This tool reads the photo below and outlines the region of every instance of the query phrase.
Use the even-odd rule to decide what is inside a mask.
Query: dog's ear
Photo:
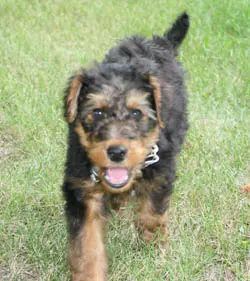
[[[169,30],[164,33],[164,37],[168,39],[168,40],[172,45],[175,50],[177,49],[184,39],[186,35],[189,28],[189,17],[187,13],[185,12],[182,14],[181,14],[173,24],[170,30]]]
[[[157,78],[158,77],[153,76],[149,76],[149,82],[150,84],[153,88],[153,93],[156,110],[157,117],[158,123],[161,128],[164,128],[165,126],[163,121],[162,120],[161,116],[162,104],[162,100],[161,87],[159,82]]]
[[[83,84],[83,73],[82,73],[75,75],[70,78],[68,86],[65,92],[64,103],[65,101],[65,116],[68,122],[71,123],[74,121],[77,115],[78,105],[78,100]]]

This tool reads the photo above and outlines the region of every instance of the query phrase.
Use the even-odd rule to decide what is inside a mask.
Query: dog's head
[[[161,98],[159,86],[157,79],[147,75],[138,73],[129,67],[121,69],[118,65],[106,66],[102,64],[90,70],[83,70],[80,74],[76,75],[71,78],[65,99],[67,120],[75,129],[81,144],[87,152],[89,158],[93,166],[98,172],[98,176],[106,189],[114,193],[119,193],[129,189],[138,171],[143,167],[145,159],[158,139],[159,131],[159,126],[164,126],[160,116]]]
[[[174,96],[180,95],[172,93],[183,85],[182,71],[174,59],[177,54],[178,47],[185,37],[189,26],[188,15],[185,13],[179,17],[170,30],[165,33],[163,37],[156,37],[151,41],[146,41],[136,37],[132,41],[126,40],[120,45],[111,49],[104,62],[88,70],[84,70],[70,79],[65,98],[66,118],[78,135],[81,144],[87,153],[92,165],[98,173],[99,178],[107,190],[114,193],[120,193],[130,188],[137,173],[143,167],[145,160],[158,139],[160,129],[166,122],[170,102]],[[178,99],[172,103],[180,103]],[[162,68],[160,73],[157,68]],[[155,72],[159,74],[154,76]]]

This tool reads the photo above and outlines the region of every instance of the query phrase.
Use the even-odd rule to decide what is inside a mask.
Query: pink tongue
[[[128,179],[128,173],[127,169],[123,168],[109,168],[107,169],[106,170],[106,176],[109,182],[113,184],[120,184],[125,183]]]

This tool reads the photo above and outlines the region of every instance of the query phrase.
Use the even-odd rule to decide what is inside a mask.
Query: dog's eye
[[[141,110],[137,109],[132,109],[130,112],[130,116],[134,119],[138,121],[140,121],[143,115]]]
[[[97,121],[102,119],[106,117],[107,114],[106,113],[104,109],[96,108],[98,109],[94,109],[92,113],[92,117],[94,121]]]

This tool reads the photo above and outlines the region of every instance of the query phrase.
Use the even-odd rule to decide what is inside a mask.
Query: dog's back
[[[185,38],[189,27],[189,18],[187,14],[183,13],[175,22],[172,26],[172,28],[166,31],[163,36],[153,36],[153,39],[151,40],[141,36],[137,36],[129,37],[120,42],[120,44],[110,49],[109,53],[106,56],[104,63],[120,63],[129,64],[138,63],[138,60],[146,59],[145,63],[148,63],[148,60],[153,61],[157,64],[167,63],[171,58],[176,56],[178,48],[182,42]],[[150,71],[150,63],[148,71]]]

